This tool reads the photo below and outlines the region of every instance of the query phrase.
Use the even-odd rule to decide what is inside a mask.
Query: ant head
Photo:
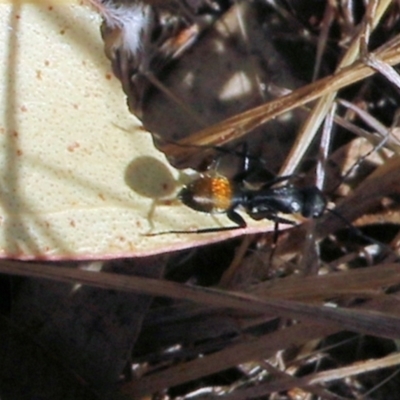
[[[304,189],[304,200],[302,212],[302,215],[307,218],[317,218],[321,216],[326,209],[327,203],[325,198],[322,192],[316,187],[309,187]]]

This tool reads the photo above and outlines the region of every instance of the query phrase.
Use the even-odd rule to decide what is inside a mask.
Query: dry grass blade
[[[330,91],[323,95],[318,101],[302,127],[296,139],[296,141],[285,163],[282,167],[280,173],[284,175],[293,173],[294,169],[298,164],[314,138],[322,122],[329,111],[336,96],[338,88],[332,87]],[[364,27],[359,34],[355,36],[350,46],[336,70],[338,74],[342,69],[347,67],[354,63],[359,57],[361,47],[366,35],[365,31],[370,27],[375,28],[385,12],[391,4],[391,0],[386,0],[380,1],[374,0],[370,2],[364,18]],[[367,13],[375,11],[372,17]]]
[[[251,289],[251,293],[260,297],[267,297],[291,299],[299,301],[323,301],[330,298],[336,298],[342,295],[358,295],[363,297],[376,296],[382,292],[378,289],[384,287],[400,285],[400,267],[396,264],[382,264],[377,267],[352,270],[337,274],[330,274],[322,276],[296,277],[289,279],[279,281],[274,284],[269,282],[261,283]]]
[[[289,376],[282,379],[278,379],[271,383],[261,384],[254,388],[239,390],[232,394],[224,396],[224,400],[241,400],[254,398],[276,392],[280,392],[291,389],[293,386],[309,390],[310,385],[315,385],[319,383],[324,383],[337,380],[365,373],[369,371],[400,365],[400,353],[396,353],[380,359],[372,360],[346,367],[328,371],[326,371],[299,378],[296,378],[293,383],[293,377]],[[325,397],[328,399],[331,397]],[[337,399],[339,397],[333,397]]]
[[[224,370],[228,368],[250,360],[257,360],[271,356],[277,351],[292,345],[300,345],[309,340],[334,333],[336,331],[334,327],[310,323],[306,325],[294,326],[280,332],[276,332],[257,339],[251,340],[235,345],[229,347],[219,352],[186,363],[182,365],[178,365],[167,370],[143,378],[138,381],[124,385],[123,392],[134,399],[147,394],[153,393],[164,388],[193,380],[209,374]]]
[[[330,307],[318,306],[302,303],[276,299],[263,299],[250,295],[213,289],[182,285],[175,283],[140,277],[125,277],[104,272],[100,274],[91,272],[60,267],[56,268],[45,265],[32,265],[23,263],[3,261],[0,265],[1,272],[10,274],[37,277],[64,282],[73,282],[108,289],[116,289],[124,291],[130,291],[157,296],[168,297],[187,300],[215,307],[229,308],[246,311],[250,313],[261,313],[269,315],[278,315],[290,318],[311,320],[316,319],[322,323],[332,324],[348,330],[358,331],[365,334],[378,335],[390,338],[397,338],[400,327],[400,317],[394,315],[370,311],[346,309],[337,309]]]
[[[63,46],[72,38],[79,46],[78,31],[91,27],[98,55],[112,89],[98,92],[99,104],[83,101],[66,118],[39,130],[62,142],[64,127],[76,121],[77,142],[102,150],[103,157],[94,163],[82,146],[63,147],[66,161],[81,157],[84,162],[70,174],[98,172],[102,197],[85,191],[82,200],[93,212],[84,225],[96,234],[76,237],[80,252],[56,253],[55,257],[97,257],[94,263],[44,263],[41,250],[27,255],[37,258],[35,263],[0,260],[0,315],[53,354],[103,398],[133,398],[184,400],[209,398],[286,400],[320,398],[329,400],[390,399],[397,394],[400,381],[393,370],[399,365],[398,340],[400,329],[399,295],[400,167],[398,131],[400,42],[400,3],[387,0],[365,2],[305,0],[265,1],[253,0],[87,0],[96,6],[104,20],[102,31],[109,60],[104,57],[98,26],[94,20],[60,29],[52,43],[65,62],[49,64],[68,65],[73,58]],[[3,168],[12,185],[3,187],[7,204],[17,204],[20,192],[7,189],[21,187],[27,195],[54,192],[52,184],[44,184],[42,192],[25,180],[11,179],[20,176],[31,178],[34,170],[27,167],[24,174]],[[66,81],[35,73],[39,81],[82,89],[100,82],[92,69],[76,86],[70,83],[84,71],[79,67]],[[28,10],[31,24],[39,10],[51,22],[54,14],[63,22],[68,12],[60,4],[51,7],[21,4],[17,7]],[[114,238],[129,245],[106,253],[101,249],[120,222],[130,229]],[[0,383],[11,369],[23,389],[26,375],[22,367],[13,365],[12,355],[0,374]],[[36,112],[10,98],[21,119],[31,115],[47,122],[40,106]],[[32,106],[38,104],[35,90],[23,90],[25,81],[14,68],[8,75],[18,79],[21,97],[32,93]],[[24,61],[14,65],[23,69],[27,83],[38,68]],[[55,164],[65,161],[35,138],[33,148],[55,155]],[[28,244],[33,228],[22,234],[12,233],[22,248]],[[131,130],[131,112],[142,118],[143,129]],[[90,137],[92,122],[104,121],[103,129]],[[21,57],[44,43],[40,35],[36,46],[21,47]],[[68,209],[73,219],[68,228],[75,231],[78,209]],[[16,147],[8,147],[6,162],[14,163]],[[15,11],[12,27],[27,28]],[[114,96],[118,108],[99,107]],[[17,29],[4,28],[5,37],[15,38]],[[103,194],[113,201],[111,210],[103,207]],[[61,113],[56,99],[72,99],[56,95],[51,109]],[[85,240],[89,238],[99,252],[88,251]],[[85,65],[89,51],[81,53],[78,64]],[[324,121],[321,141],[312,142]],[[185,199],[187,193],[197,200],[194,207]],[[7,228],[11,220],[0,218],[0,227]],[[166,154],[154,152],[153,140]],[[50,211],[48,221],[53,224],[57,216]],[[112,257],[125,257],[111,262],[100,261]],[[20,208],[11,217],[23,218]],[[79,130],[84,120],[87,137]],[[27,253],[5,252],[23,258]],[[31,39],[30,29],[19,31]],[[0,139],[19,138],[5,133]],[[34,182],[45,182],[43,173]],[[146,257],[163,251],[162,257]],[[188,166],[198,171],[179,171]],[[79,16],[85,8],[75,6]],[[4,57],[11,66],[14,57]],[[8,351],[6,340],[0,350]],[[378,391],[384,383],[388,391]],[[46,201],[46,212],[53,207]],[[109,121],[116,127],[108,131]]]
[[[222,122],[200,131],[194,134],[189,137],[177,142],[177,145],[169,144],[165,146],[164,151],[173,157],[182,158],[187,158],[199,151],[198,146],[205,146],[220,145],[239,138],[243,136],[257,127],[282,114],[298,107],[305,105],[314,100],[360,81],[376,73],[374,69],[366,65],[362,61],[358,61],[347,67],[340,69],[337,73],[302,87],[287,95],[250,110],[230,118]],[[389,65],[395,65],[400,63],[400,55],[398,49],[399,44],[398,40],[390,47],[376,53],[376,56],[383,62]]]

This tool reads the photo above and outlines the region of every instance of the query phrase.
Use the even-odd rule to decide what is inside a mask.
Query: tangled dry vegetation
[[[128,96],[130,106],[174,165],[198,167],[211,158],[220,157],[223,163],[236,165],[238,143],[246,142],[253,160],[270,173],[292,176],[300,184],[315,184],[322,188],[330,204],[321,219],[302,221],[295,227],[281,231],[276,244],[274,232],[253,235],[189,250],[144,259],[91,263],[88,267],[102,271],[96,274],[73,265],[29,265],[9,262],[10,273],[35,276],[31,283],[24,282],[22,295],[15,281],[4,281],[4,304],[15,302],[14,296],[28,296],[43,313],[43,324],[57,324],[63,346],[52,347],[53,328],[45,329],[38,347],[21,328],[4,321],[2,330],[9,332],[14,350],[10,364],[18,354],[34,353],[35,367],[25,366],[6,383],[18,378],[22,388],[31,379],[50,390],[47,398],[112,398],[199,399],[397,399],[400,393],[398,338],[400,334],[399,294],[399,223],[400,168],[398,122],[400,79],[395,66],[400,63],[400,2],[391,0],[275,1],[172,0],[164,2],[148,1],[155,18],[147,44],[134,59],[120,47],[120,28],[102,27],[108,54]],[[65,281],[88,285],[79,296],[67,296]],[[13,312],[32,325],[29,312],[14,306]],[[214,145],[233,150],[216,150]]]

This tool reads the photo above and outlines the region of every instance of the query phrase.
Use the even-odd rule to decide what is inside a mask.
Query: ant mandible
[[[229,227],[209,228],[187,231],[174,230],[161,233],[206,233],[244,228],[248,225],[243,217],[236,211],[240,206],[253,220],[267,219],[277,223],[296,224],[292,221],[279,216],[278,214],[300,214],[306,218],[319,218],[325,210],[327,205],[326,199],[320,190],[316,186],[300,187],[287,183],[281,186],[274,186],[280,182],[287,181],[290,177],[284,176],[273,179],[256,189],[249,188],[246,184],[246,178],[249,174],[249,156],[244,154],[242,170],[232,180],[218,173],[205,173],[181,189],[177,196],[180,201],[191,209],[208,214],[225,213],[230,220],[237,225]]]

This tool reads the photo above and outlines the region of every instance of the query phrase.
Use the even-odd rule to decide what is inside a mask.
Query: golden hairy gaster
[[[179,196],[183,203],[196,210],[202,212],[213,213],[226,212],[231,206],[231,204],[233,193],[231,182],[225,177],[217,175],[205,175],[200,178],[195,180],[182,190]]]

